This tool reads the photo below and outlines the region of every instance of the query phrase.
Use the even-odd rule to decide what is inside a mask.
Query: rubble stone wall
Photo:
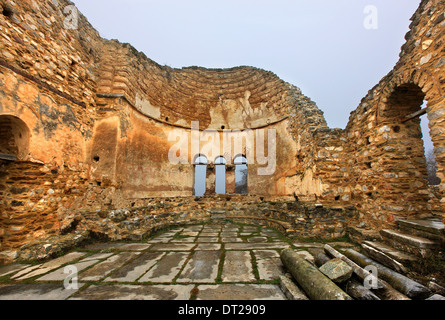
[[[261,209],[264,198],[278,197],[276,206],[286,206],[283,231],[303,236],[337,237],[343,235],[347,225],[361,225],[376,230],[393,225],[397,218],[418,218],[444,215],[445,159],[445,84],[444,59],[445,2],[437,0],[423,0],[415,13],[397,64],[368,94],[352,114],[345,129],[328,129],[322,111],[296,87],[283,81],[271,72],[251,67],[238,67],[230,69],[207,69],[196,67],[177,69],[159,65],[131,46],[103,38],[68,0],[34,0],[12,1],[0,0],[0,159],[0,251],[14,249],[45,237],[78,231],[106,234],[110,239],[119,239],[133,223],[127,219],[109,224],[109,215],[116,210],[129,210],[135,218],[148,222],[138,226],[139,233],[182,221],[211,219],[215,207],[224,206],[226,215],[244,212],[238,219],[263,223],[283,214],[276,208]],[[239,154],[248,157],[248,196],[236,196],[223,203],[210,201],[198,209],[200,199],[194,199],[194,161],[198,155],[205,155],[209,161],[207,172],[207,190],[211,201],[215,185],[215,158],[225,156],[227,163],[227,193],[235,192],[233,158]],[[418,115],[425,103],[442,185],[433,189],[428,186],[424,152]],[[258,174],[267,164],[258,156],[260,138],[270,137],[269,132],[276,132],[276,140],[265,144],[264,157],[276,147],[276,166],[270,174]],[[227,149],[217,146],[226,139],[245,135],[246,140]],[[180,158],[179,164],[172,163],[169,154],[174,147],[187,151],[174,154]],[[197,148],[191,140],[196,131],[207,138]],[[155,206],[171,201],[171,211],[157,212]],[[316,214],[306,209],[317,204]],[[165,220],[156,220],[160,213]]]

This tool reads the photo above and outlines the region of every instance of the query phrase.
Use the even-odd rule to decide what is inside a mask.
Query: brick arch
[[[11,157],[13,159],[22,161],[27,160],[29,153],[29,147],[31,134],[28,125],[24,121],[17,117],[12,115],[0,115],[0,153],[7,157]]]
[[[406,168],[403,163],[409,163],[410,168],[406,177],[401,180],[395,169],[394,174],[398,177],[390,180],[393,187],[408,188],[410,193],[409,202],[425,203],[427,209],[428,195],[428,185],[423,177],[426,173],[425,159],[420,122],[420,116],[426,113],[430,121],[429,127],[433,142],[435,152],[437,156],[438,175],[442,182],[442,191],[445,181],[445,154],[440,158],[441,150],[445,150],[443,142],[441,141],[442,133],[445,128],[445,122],[437,121],[445,119],[445,114],[443,110],[445,106],[445,100],[439,83],[433,73],[428,70],[417,68],[410,68],[393,74],[383,87],[382,94],[379,98],[378,117],[379,127],[386,126],[389,135],[398,135],[401,143],[395,144],[396,148],[405,149],[400,151],[398,155],[387,152],[386,158],[387,168]],[[425,109],[420,109],[424,102],[428,105]],[[387,150],[393,149],[388,144]],[[445,198],[445,194],[442,192],[442,198]],[[407,187],[410,182],[411,186]]]
[[[382,101],[385,102],[389,98],[396,88],[405,85],[417,85],[422,91],[425,95],[425,99],[428,102],[437,102],[438,99],[443,99],[444,97],[440,86],[435,76],[429,71],[424,69],[416,68],[410,68],[393,74],[391,78],[387,82],[383,90],[384,95]]]

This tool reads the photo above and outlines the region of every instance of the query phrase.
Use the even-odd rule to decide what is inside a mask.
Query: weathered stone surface
[[[192,243],[187,243],[183,244],[156,244],[151,247],[150,250],[155,251],[183,251],[190,250],[196,246],[196,244]]]
[[[318,253],[320,254],[317,254],[314,261],[316,266],[319,267],[320,267],[332,259],[328,257],[328,256],[323,253]]]
[[[0,277],[6,276],[13,273],[17,272],[31,266],[24,264],[11,264],[11,265],[0,267]]]
[[[265,249],[283,249],[288,248],[291,246],[286,243],[281,243],[276,242],[272,243],[229,243],[225,245],[225,249],[228,250],[246,250]]]
[[[105,278],[108,274],[117,269],[139,255],[139,252],[123,252],[112,256],[106,260],[96,265],[92,268],[87,270],[84,272],[79,274],[79,281],[97,281]]]
[[[445,297],[438,294],[436,294],[426,299],[427,300],[435,300],[444,301],[445,299]]]
[[[259,275],[261,280],[273,280],[279,278],[284,272],[284,268],[281,262],[280,256],[277,251],[267,250],[254,250],[253,253],[254,253]]]
[[[144,282],[163,283],[170,282],[177,276],[184,264],[189,254],[188,252],[170,252],[163,256],[161,260],[148,272],[142,277],[137,282]]]
[[[290,300],[297,300],[302,301],[309,300],[306,296],[298,287],[292,280],[292,276],[289,274],[287,275],[280,275],[279,280],[280,278],[280,287],[283,292],[289,301]]]
[[[315,265],[315,260],[312,254],[307,251],[297,251],[297,255],[298,254],[302,257],[307,261],[314,265]]]
[[[254,281],[255,277],[253,273],[253,269],[250,257],[250,252],[246,251],[227,251],[225,256],[222,274],[221,278],[223,282],[247,282]]]
[[[162,257],[165,254],[161,252],[145,252],[129,263],[115,272],[110,276],[103,281],[110,282],[134,282],[156,264]]]
[[[328,278],[324,275],[315,267],[290,248],[282,251],[281,255],[281,259],[284,265],[298,283],[303,289],[309,298],[316,300],[351,300],[352,298],[345,293]]]
[[[62,282],[70,276],[71,276],[71,272],[68,268],[66,273],[65,271],[65,267],[63,267],[46,275],[35,280],[38,281],[62,281]],[[87,260],[85,261],[79,262],[68,266],[70,267],[74,267],[77,272],[80,272],[89,267],[99,262],[99,260]]]
[[[256,300],[286,300],[286,298],[278,286],[274,285],[242,284],[223,284],[221,285],[202,285],[198,286],[199,292],[196,299],[201,300],[242,300],[246,301],[255,299]]]
[[[340,284],[350,279],[353,273],[353,269],[345,262],[338,258],[336,258],[327,262],[318,269],[330,279],[336,283]]]
[[[133,285],[93,285],[84,290],[79,294],[72,297],[70,300],[190,300],[190,293],[194,286],[188,285],[174,285],[176,286],[166,285],[140,286]]]
[[[4,285],[0,285],[0,300],[11,300],[15,301],[20,300],[64,300],[68,298],[77,292],[77,290],[66,290],[63,286],[63,284],[57,283],[55,284],[24,284]],[[84,285],[79,284],[79,290]]]
[[[64,256],[50,261],[46,263],[39,266],[39,268],[28,273],[26,275],[20,276],[17,274],[13,277],[11,278],[15,279],[20,280],[30,279],[30,278],[45,274],[65,264],[69,263],[82,257],[86,254],[84,253],[78,252],[74,252],[68,254]]]
[[[221,253],[220,251],[195,251],[190,260],[189,260],[181,274],[177,280],[178,283],[184,282],[201,283],[208,283],[213,282],[217,279],[219,261]]]
[[[371,265],[375,266],[378,270],[379,273],[378,276],[386,281],[391,284],[391,286],[407,296],[414,299],[424,299],[430,295],[431,291],[426,287],[384,266],[349,248],[345,253],[345,255],[358,264],[364,267]]]
[[[393,256],[404,257],[408,259],[409,256],[402,253],[402,252],[398,253],[396,250],[374,243],[368,245],[369,242],[365,242],[361,245],[364,251],[369,257],[398,272],[405,274],[407,273],[406,267],[396,259],[392,258]],[[412,256],[410,261],[416,260]]]
[[[355,299],[360,300],[382,300],[377,296],[370,290],[366,288],[361,284],[355,280],[353,279],[347,282],[345,290],[347,294],[348,294]]]
[[[177,69],[159,65],[129,45],[103,39],[83,15],[79,15],[81,28],[70,29],[67,37],[61,1],[36,1],[14,1],[13,12],[5,11],[0,22],[1,65],[0,126],[0,153],[10,155],[1,160],[0,183],[2,195],[0,229],[0,250],[25,259],[46,259],[78,244],[76,238],[61,243],[62,236],[81,231],[113,240],[142,239],[163,227],[235,217],[253,224],[273,225],[283,233],[292,233],[311,238],[335,238],[344,236],[349,226],[364,222],[373,230],[394,227],[396,217],[427,216],[433,211],[443,214],[443,182],[437,196],[432,195],[424,178],[427,174],[418,118],[402,119],[416,112],[425,100],[437,157],[438,177],[445,178],[445,143],[442,77],[444,69],[442,46],[444,4],[440,1],[425,0],[414,14],[398,61],[391,72],[372,88],[353,112],[345,129],[329,129],[321,110],[296,87],[282,81],[273,73],[256,68],[208,69],[196,67]],[[265,127],[277,131],[275,174],[261,175],[256,169],[264,169],[258,161],[249,162],[249,195],[232,196],[236,188],[233,165],[227,165],[227,194],[204,200],[193,196],[193,163],[174,165],[167,159],[172,143],[166,138],[173,132],[189,133],[192,121],[198,120],[200,130],[215,129],[219,139],[228,129],[251,129],[255,140]],[[208,170],[208,192],[214,194],[215,166],[210,162]],[[238,228],[245,236],[258,235],[261,227]],[[223,227],[197,229],[219,233]],[[21,246],[33,244],[33,249]]]
[[[368,272],[362,268],[356,263],[330,246],[329,245],[325,245],[324,249],[326,253],[332,257],[341,259],[341,260],[346,262],[353,269],[355,273],[363,283],[368,282],[374,282],[376,293],[377,295],[385,300],[411,300],[407,297],[393,288],[387,283],[378,277]]]

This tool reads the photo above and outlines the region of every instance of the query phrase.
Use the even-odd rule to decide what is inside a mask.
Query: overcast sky
[[[304,94],[312,99],[324,113],[329,126],[333,128],[345,128],[349,119],[350,112],[357,108],[361,100],[394,66],[398,59],[401,46],[405,43],[404,36],[409,30],[410,18],[420,4],[420,0],[201,0],[73,0],[76,5],[103,37],[130,43],[138,50],[160,64],[178,68],[189,66],[200,66],[210,68],[227,68],[244,65],[258,67],[275,73],[282,79],[300,88]],[[364,27],[364,22],[368,15],[364,11],[369,4],[378,9],[378,28],[369,30]]]

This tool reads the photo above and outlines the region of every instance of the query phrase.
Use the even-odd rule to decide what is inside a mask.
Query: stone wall
[[[95,117],[96,64],[99,60],[101,38],[84,17],[80,16],[78,30],[70,30],[62,27],[65,19],[64,9],[72,2],[51,0],[47,1],[1,1],[0,28],[0,101],[1,145],[2,161],[0,171],[1,198],[0,203],[1,218],[0,222],[1,250],[18,248],[29,241],[60,233],[74,209],[73,204],[78,197],[82,197],[87,187],[90,168],[85,162],[87,143],[91,136]]]
[[[442,181],[440,188],[444,202],[443,194],[445,179],[444,172],[443,135],[445,127],[445,102],[443,94],[445,88],[444,73],[444,1],[422,1],[419,8],[412,17],[411,30],[406,36],[407,42],[402,48],[399,61],[391,72],[386,76],[371,90],[351,116],[346,131],[347,142],[346,149],[349,155],[352,197],[352,202],[362,211],[362,217],[377,226],[393,224],[396,218],[421,218],[433,215],[443,215],[443,209],[436,197],[428,188],[424,151],[421,138],[420,121],[418,116],[408,120],[406,117],[420,110],[423,102],[427,102],[427,112],[430,123],[430,131],[433,141],[439,169],[438,174]]]
[[[132,228],[141,236],[161,226],[190,221],[207,221],[223,209],[224,215],[238,221],[272,224],[282,231],[302,237],[335,237],[344,235],[348,225],[355,226],[358,222],[375,231],[393,225],[397,217],[420,218],[443,214],[445,179],[445,86],[444,57],[445,3],[438,0],[423,0],[415,13],[397,64],[366,96],[351,115],[346,129],[329,129],[319,108],[296,87],[281,80],[273,73],[255,68],[209,69],[194,67],[175,69],[157,64],[128,44],[103,39],[81,13],[74,29],[69,16],[78,12],[69,0],[36,0],[10,1],[0,0],[0,159],[0,211],[1,250],[14,249],[45,237],[79,232],[101,234],[112,240],[138,236]],[[227,158],[227,193],[235,192],[233,158],[239,154],[248,157],[248,196],[194,198],[194,161],[200,153],[209,159],[207,179],[208,195],[214,193],[215,175],[214,161],[219,155]],[[418,116],[408,116],[420,111],[425,100],[442,184],[434,190],[427,185],[425,159]],[[264,157],[276,147],[276,169],[268,175],[259,174],[267,165],[257,157],[258,139],[267,137],[270,131],[277,132],[276,140],[265,146]],[[248,139],[227,149],[215,147],[217,142],[244,134]],[[192,142],[193,133],[203,134],[212,130],[198,148]],[[178,164],[171,161],[171,149],[181,147]],[[279,196],[277,201],[263,200]]]

